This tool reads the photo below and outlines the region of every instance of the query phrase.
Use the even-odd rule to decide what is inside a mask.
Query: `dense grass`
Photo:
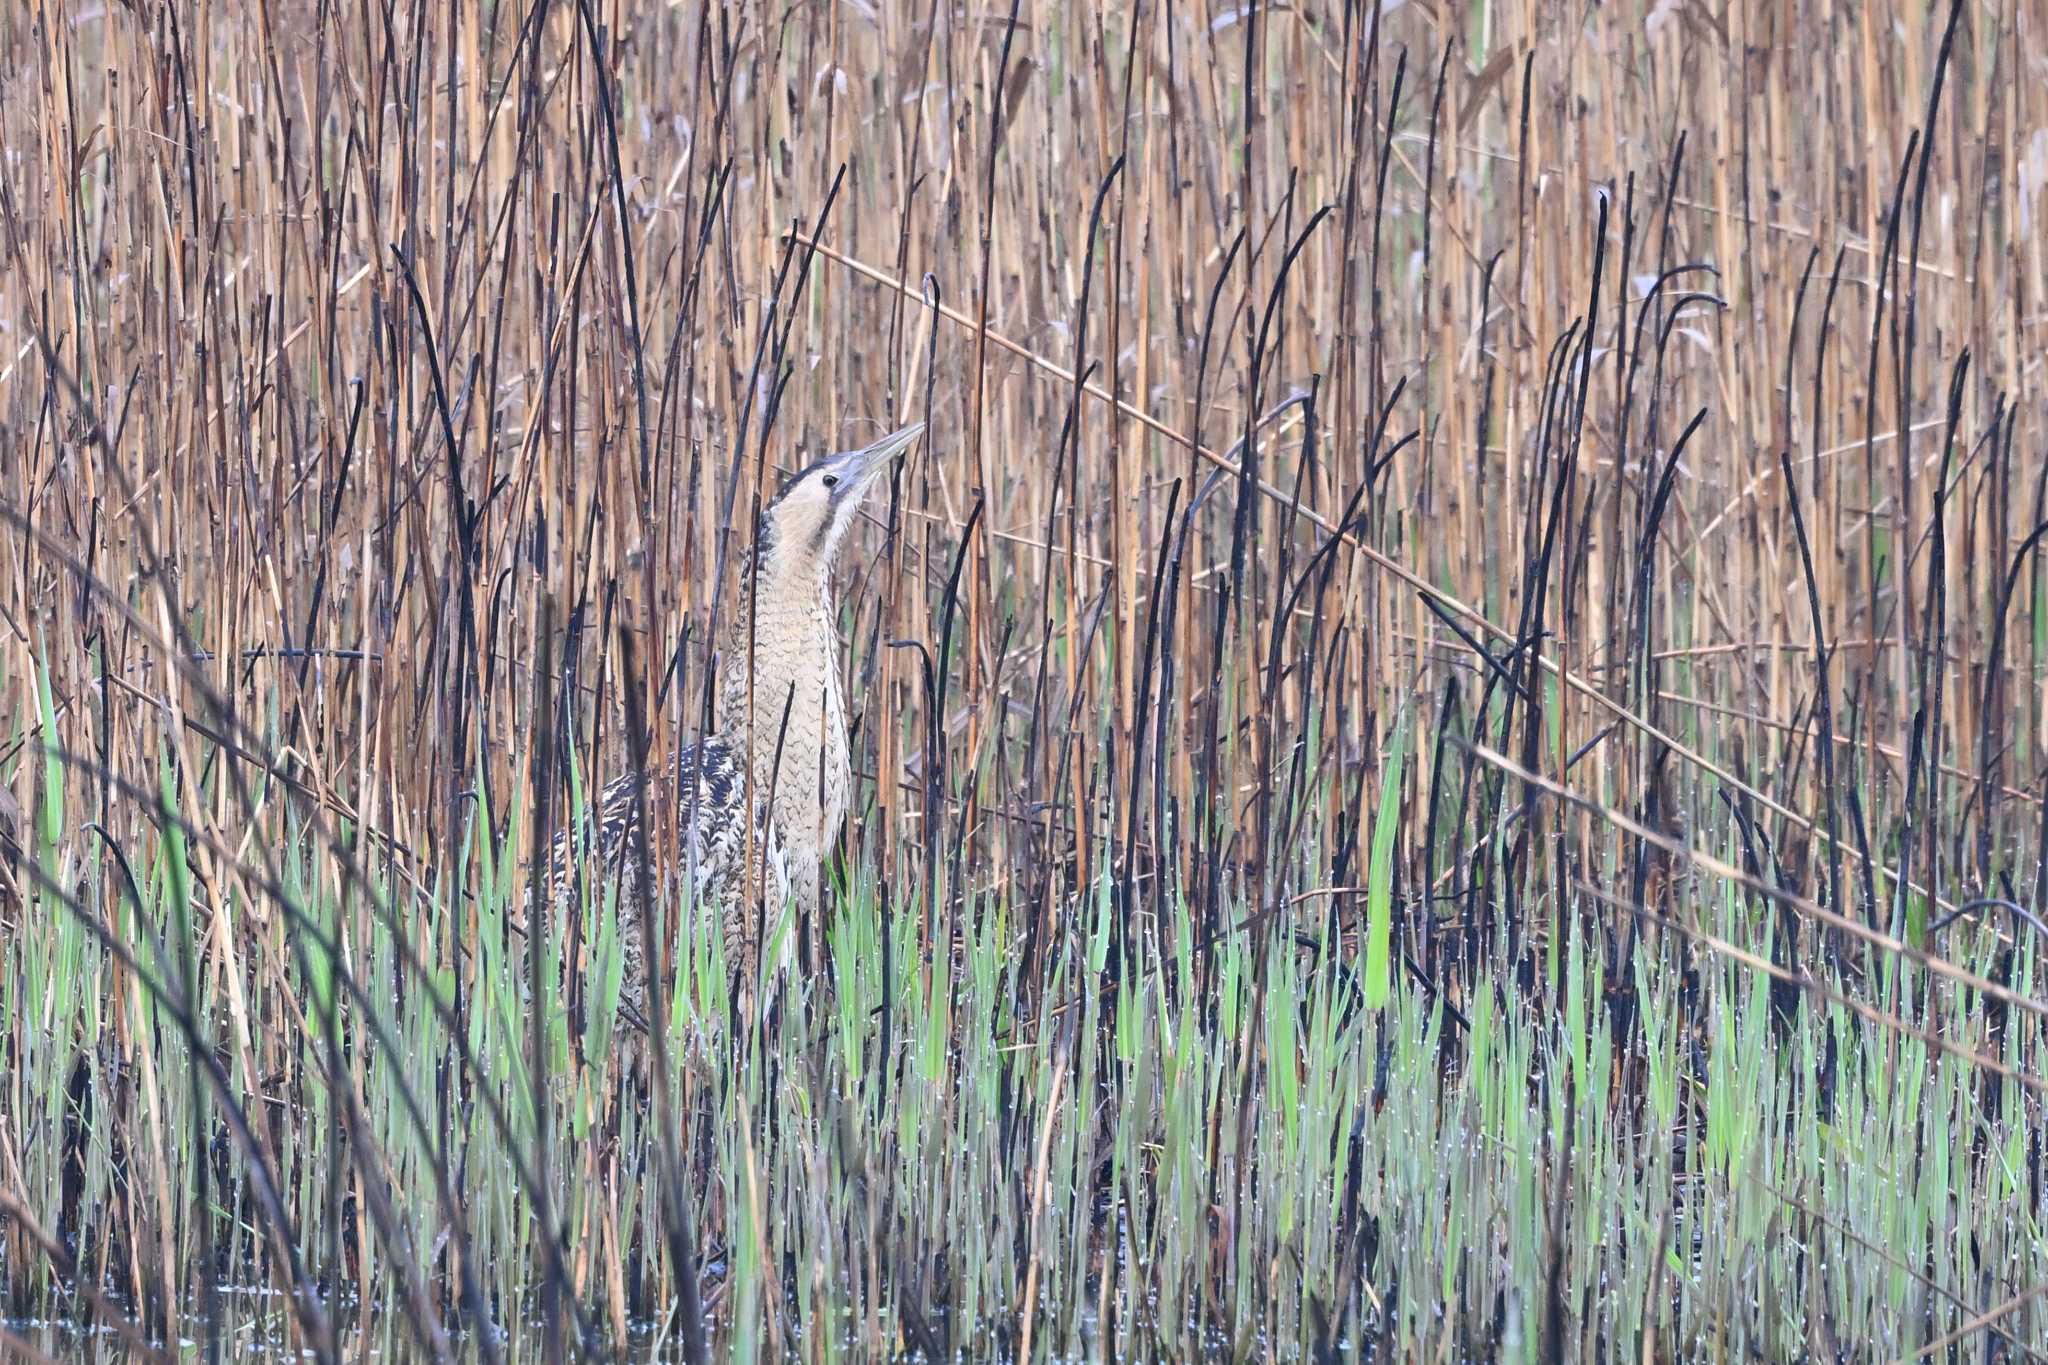
[[[2048,603],[2040,570],[2047,88],[2039,17],[2021,8],[1608,6],[937,8],[165,3],[70,9],[39,0],[0,19],[0,1351],[278,1350],[664,1358],[2013,1359],[2048,1354],[2041,1142]],[[735,562],[776,473],[914,415],[932,428],[864,532],[840,599],[861,791],[821,922],[780,921],[801,967],[778,992],[730,979],[680,901],[650,1033],[622,1016],[617,887],[594,878],[567,923],[527,920],[528,858],[608,780],[696,735]]]

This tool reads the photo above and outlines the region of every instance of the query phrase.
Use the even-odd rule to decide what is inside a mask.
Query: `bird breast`
[[[759,602],[752,641],[753,667],[750,735],[756,791],[773,791],[771,814],[798,874],[835,838],[844,815],[850,779],[845,712],[837,664],[836,635],[824,601],[818,598],[796,611],[779,611]],[[749,641],[736,638],[721,705],[747,713],[745,652]]]

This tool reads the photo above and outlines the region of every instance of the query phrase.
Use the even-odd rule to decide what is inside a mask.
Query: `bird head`
[[[863,448],[827,455],[810,464],[790,479],[763,512],[760,532],[762,559],[773,569],[787,570],[814,565],[821,572],[829,569],[863,502],[892,463],[925,429],[921,421],[900,429]]]

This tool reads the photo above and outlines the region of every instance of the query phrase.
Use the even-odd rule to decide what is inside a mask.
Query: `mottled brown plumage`
[[[719,636],[714,730],[702,743],[682,746],[664,772],[648,782],[647,807],[657,833],[673,810],[679,850],[666,862],[661,838],[648,840],[655,893],[674,906],[695,856],[693,903],[719,914],[729,970],[751,970],[761,924],[774,922],[789,899],[806,919],[819,908],[823,863],[844,821],[852,782],[831,575],[846,533],[879,477],[923,429],[916,423],[858,451],[826,456],[795,475],[763,510],[756,538],[743,563],[735,608]],[[638,1007],[645,989],[637,874],[629,863],[635,787],[630,775],[611,782],[600,795],[593,850],[603,877],[618,884],[626,1001]],[[572,904],[576,843],[565,829],[551,848],[549,878],[557,908]],[[745,857],[750,841],[757,863],[750,879]],[[747,776],[752,775],[752,819],[747,818]],[[671,912],[670,931],[685,921]],[[761,896],[745,895],[750,880]]]

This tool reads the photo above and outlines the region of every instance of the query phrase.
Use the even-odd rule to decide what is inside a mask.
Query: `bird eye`
[[[839,482],[839,477],[835,474],[828,474],[823,477],[822,484],[828,490],[835,488]]]

